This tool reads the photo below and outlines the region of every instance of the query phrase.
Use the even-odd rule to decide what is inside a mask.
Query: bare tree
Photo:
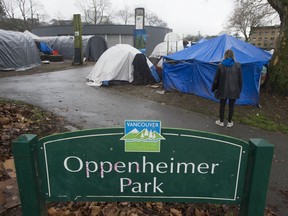
[[[38,23],[38,18],[40,14],[40,12],[43,7],[43,5],[36,0],[2,0],[3,4],[7,17],[8,18],[14,20],[17,18],[21,18],[22,19],[26,29],[32,29],[37,20]],[[19,23],[18,20],[17,23]]]
[[[0,0],[0,20],[5,17],[6,17],[6,13],[3,5],[2,0]]]
[[[166,27],[167,27],[167,23],[161,19],[154,13],[148,10],[145,10],[145,25],[151,26]],[[131,10],[129,7],[125,6],[125,8],[121,10],[116,13],[116,17],[120,18],[120,21],[121,19],[126,26],[131,20],[134,24],[134,10]]]
[[[11,19],[15,19],[16,17],[15,18],[16,14],[16,7],[17,9],[16,1],[14,0],[3,0],[1,1],[6,14],[7,18]]]
[[[134,18],[134,9],[133,11],[130,7],[126,6],[125,7],[125,8],[121,10],[120,10],[116,13],[116,17],[120,19],[124,24],[125,25],[129,24],[132,21],[130,20],[134,20],[131,18]]]
[[[158,17],[155,13],[148,11],[146,11],[145,20],[146,25],[153,26],[163,27],[167,27],[167,23]]]
[[[270,91],[284,96],[288,96],[288,63],[287,59],[288,53],[288,12],[287,14],[288,8],[288,0],[269,0],[265,1],[259,0],[255,0],[256,3],[267,4],[267,2],[276,10],[279,16],[281,24],[280,25],[280,32],[277,45],[272,58],[270,62],[268,71],[269,77],[267,85]],[[249,0],[238,0],[238,2],[245,2]]]
[[[98,24],[102,24],[110,20],[108,13],[109,7],[110,9],[111,4],[110,0],[78,0],[77,3],[77,5],[82,11],[84,18],[87,23]]]
[[[40,12],[42,7],[43,9],[43,5],[38,1],[34,0],[29,0],[29,13],[31,21],[31,27],[33,28],[35,24],[39,23],[39,13],[40,15],[39,10]]]
[[[6,15],[6,19],[1,22],[1,26],[0,28],[8,30],[22,31],[27,29],[27,22],[21,19],[18,19],[21,17],[19,9],[16,0],[1,0]]]
[[[266,2],[264,2],[261,0],[236,0],[236,4],[231,17],[229,19],[229,28],[232,29],[236,30],[236,32],[241,32],[244,36],[246,41],[249,41],[251,28],[258,26],[261,26],[266,24],[268,20],[267,18],[271,18],[272,15],[275,15],[276,11]]]
[[[284,96],[288,96],[288,62],[287,58],[288,54],[288,12],[287,14],[288,8],[288,0],[268,0],[269,4],[276,10],[279,15],[281,23],[280,26],[280,30],[279,41],[276,48],[272,58],[271,63],[269,66],[269,71],[270,77],[268,82],[268,86],[270,90],[276,93]]]
[[[28,29],[28,26],[27,17],[29,13],[30,7],[28,4],[30,3],[26,1],[28,0],[16,0],[16,2],[20,11],[22,17],[27,26]]]
[[[62,12],[58,10],[58,12],[57,10],[54,16],[56,18],[51,19],[50,22],[51,25],[56,26],[58,25],[59,27],[62,23],[63,24],[64,17],[62,13],[60,13]]]

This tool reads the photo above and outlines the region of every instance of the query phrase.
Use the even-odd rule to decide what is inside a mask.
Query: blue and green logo
[[[160,152],[160,144],[161,140],[165,140],[165,139],[161,134],[161,122],[159,121],[127,120],[125,122],[125,135],[119,140],[124,140],[125,142],[125,152]]]

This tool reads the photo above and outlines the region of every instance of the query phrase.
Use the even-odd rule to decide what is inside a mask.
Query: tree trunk
[[[269,4],[277,11],[280,17],[280,22],[281,20],[279,39],[269,66],[269,74],[268,89],[275,93],[285,96],[288,96],[288,12],[287,14],[288,8],[288,0],[268,0]]]

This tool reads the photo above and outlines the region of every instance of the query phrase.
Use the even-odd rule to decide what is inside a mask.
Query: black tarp
[[[132,63],[134,69],[134,73],[133,74],[134,78],[132,84],[137,85],[144,85],[151,84],[155,83],[155,79],[154,81],[152,74],[151,76],[151,71],[147,63],[147,59],[145,55],[141,53],[139,53],[135,55],[135,56]]]
[[[108,48],[107,42],[106,41],[103,37],[99,36],[96,36],[88,37],[88,39],[87,43],[84,42],[85,38],[85,36],[84,35],[83,42],[84,57],[86,57],[88,61],[97,61],[100,57]],[[86,48],[85,46],[86,43]]]

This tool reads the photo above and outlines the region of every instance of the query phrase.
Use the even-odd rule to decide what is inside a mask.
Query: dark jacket
[[[218,65],[216,74],[215,75],[212,87],[212,92],[215,92],[215,97],[218,99],[238,99],[240,96],[241,91],[242,87],[242,72],[240,63],[234,62],[234,60],[230,60],[230,63],[224,62],[225,60]]]

